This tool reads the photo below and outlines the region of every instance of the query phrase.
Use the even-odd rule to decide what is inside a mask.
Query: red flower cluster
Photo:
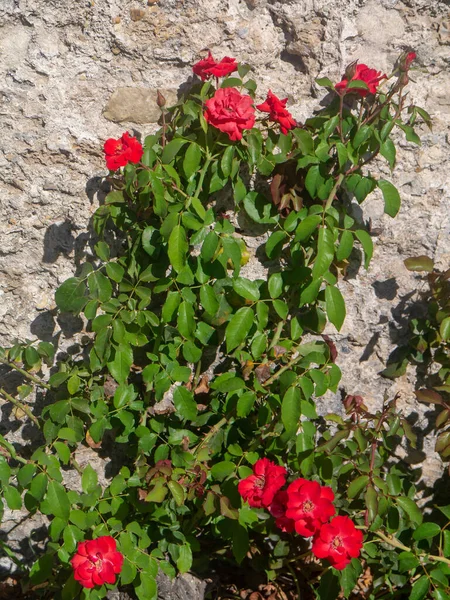
[[[269,508],[278,490],[285,484],[287,473],[285,468],[277,465],[266,458],[257,461],[254,466],[254,474],[239,482],[238,487],[238,491],[243,498],[248,501],[250,506],[260,508],[262,507]]]
[[[210,50],[207,58],[201,60],[194,65],[193,66],[193,72],[197,75],[204,81],[208,79],[212,76],[217,77],[223,77],[237,70],[238,66],[236,59],[229,57],[224,57],[219,63],[214,59]]]
[[[296,122],[289,111],[285,107],[287,102],[287,98],[282,100],[280,99],[269,90],[267,97],[265,102],[255,106],[258,110],[269,113],[269,120],[279,123],[281,127],[281,132],[286,135],[288,131],[296,126]]]
[[[354,69],[350,69],[350,73],[346,73],[341,81],[335,85],[335,89],[341,96],[351,92],[357,93],[360,97],[365,97],[369,94],[375,94],[381,80],[387,78],[386,74],[381,75],[381,71],[377,71],[368,67],[366,64],[357,64]],[[363,81],[368,87],[368,89],[358,88],[348,88],[349,81]]]
[[[255,116],[252,97],[246,95],[242,95],[236,88],[220,88],[215,92],[214,96],[205,102],[206,109],[204,116],[207,122],[228,135],[231,141],[239,141],[242,137],[242,131],[248,129],[252,128],[255,122]]]
[[[104,145],[104,150],[107,168],[114,171],[121,167],[126,166],[129,162],[134,163],[138,163],[143,155],[143,150],[142,146],[136,138],[129,135],[127,131],[118,139],[107,139]]]
[[[266,508],[275,519],[275,525],[284,532],[289,533],[294,531],[305,537],[313,537],[312,552],[318,558],[326,558],[334,568],[342,570],[350,563],[351,559],[359,556],[363,537],[362,532],[356,529],[350,518],[345,516],[337,516],[328,522],[336,511],[333,504],[334,494],[331,488],[312,481],[300,478],[291,483],[286,490],[280,489],[285,485],[287,470],[265,458],[257,461],[254,466],[254,474],[239,482],[238,489],[241,496],[253,507]]]
[[[111,584],[115,583],[116,575],[121,571],[124,558],[122,554],[116,550],[116,540],[110,536],[102,536],[93,540],[79,543],[76,554],[72,557],[71,562],[74,572],[74,577],[84,588],[93,588],[97,585],[101,585],[105,583]]]

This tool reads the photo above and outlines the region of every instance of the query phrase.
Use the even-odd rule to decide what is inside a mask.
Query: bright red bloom
[[[238,70],[238,66],[237,62],[235,58],[228,57],[224,57],[221,61],[208,69],[208,71],[212,76],[217,77],[224,77],[229,74]]]
[[[247,501],[250,506],[259,508],[263,507],[267,508],[271,505],[275,495],[285,483],[287,472],[285,468],[277,465],[268,459],[264,458],[257,461],[253,468],[254,474],[240,481],[238,485],[238,490],[241,496]]]
[[[295,529],[297,533],[305,537],[309,537],[315,534],[317,530],[335,514],[335,508],[333,504],[334,494],[330,487],[322,486],[319,483],[299,478],[289,485],[287,492],[288,496],[286,516],[295,521]]]
[[[237,70],[238,66],[236,59],[229,57],[224,57],[219,63],[214,59],[210,50],[207,58],[201,60],[193,66],[193,72],[197,75],[204,81],[208,79],[212,76],[217,77],[223,77]]]
[[[220,88],[215,93],[213,97],[205,102],[206,109],[204,116],[207,122],[227,134],[232,141],[237,141],[241,139],[243,130],[252,128],[255,122],[255,116],[252,97],[246,95],[242,95],[236,88]]]
[[[85,542],[79,542],[76,554],[72,557],[71,562],[74,572],[74,577],[84,588],[93,588],[97,585],[101,585],[105,583],[111,584],[115,583],[116,575],[121,571],[124,558],[122,554],[116,550],[116,540],[110,536],[102,536],[93,540]]]
[[[354,92],[363,97],[367,96],[370,93],[375,95],[380,81],[386,78],[385,74],[381,75],[381,71],[377,71],[368,67],[366,64],[357,64],[351,77],[348,78],[344,75],[343,79],[338,83],[335,86],[336,91],[341,95],[345,95],[347,93]],[[367,84],[368,89],[356,88],[348,88],[349,79],[352,81],[362,81]]]
[[[104,145],[104,150],[107,168],[114,171],[121,167],[126,166],[129,162],[134,163],[138,163],[143,155],[143,150],[142,146],[136,138],[129,135],[127,131],[118,139],[107,139]]]
[[[361,531],[355,528],[354,524],[350,518],[346,516],[335,516],[330,523],[323,525],[313,540],[312,551],[317,558],[326,559],[330,562],[333,567],[339,570],[343,569],[350,563],[351,559],[358,557],[362,547],[363,535]]]
[[[285,107],[287,102],[287,98],[282,100],[280,99],[269,90],[267,97],[265,102],[255,106],[258,110],[269,113],[269,119],[280,124],[282,133],[286,135],[289,130],[296,126],[296,122],[289,111]]]
[[[208,53],[208,57],[204,59],[200,60],[200,61],[193,65],[193,70],[194,74],[198,75],[203,81],[211,77],[211,73],[209,73],[209,69],[217,65],[217,64],[210,51]]]
[[[295,522],[287,517],[286,516],[286,509],[288,497],[287,491],[283,490],[279,490],[275,495],[273,501],[269,507],[269,511],[272,516],[275,517],[275,525],[284,532],[289,533],[293,532],[295,528]]]

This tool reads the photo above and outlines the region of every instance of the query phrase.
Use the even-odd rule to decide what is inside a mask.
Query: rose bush
[[[392,397],[372,411],[362,397],[345,393],[341,413],[318,415],[315,407],[340,386],[339,356],[331,337],[323,334],[327,323],[340,330],[347,314],[338,283],[349,268],[367,268],[374,252],[371,231],[352,206],[372,200],[371,192],[378,187],[388,216],[397,216],[401,197],[386,175],[396,164],[395,136],[403,132],[409,142],[421,143],[414,128],[430,118],[424,110],[410,103],[405,91],[412,59],[406,52],[385,80],[377,70],[352,66],[338,85],[324,77],[316,82],[328,90],[329,103],[302,124],[295,124],[283,100],[259,92],[248,67],[228,58],[216,61],[211,54],[193,67],[203,83],[194,83],[184,98],[170,108],[159,93],[162,129],[138,141],[126,134],[105,144],[108,194],[92,218],[96,238],[76,272],[55,291],[58,310],[82,317],[84,327],[79,354],[63,358],[53,343],[29,340],[1,350],[0,362],[22,378],[15,394],[0,388],[2,396],[29,419],[41,443],[23,453],[1,435],[0,476],[3,498],[9,509],[45,514],[49,521],[47,547],[29,569],[26,585],[40,598],[98,600],[115,586],[128,587],[139,600],[156,600],[158,568],[170,576],[191,571],[208,578],[213,571],[223,579],[231,567],[235,583],[248,588],[247,574],[283,587],[283,594],[327,600],[364,594],[370,600],[393,596],[441,600],[449,594],[450,505],[436,507],[432,494],[418,501],[418,473],[396,457],[415,444],[415,433]],[[260,253],[269,275],[252,281],[242,268],[249,256],[245,237],[256,229],[266,235]],[[111,478],[104,486],[90,464],[81,470],[76,458],[78,448],[111,457]],[[46,392],[45,407],[37,414],[28,400],[34,387]],[[77,491],[69,488],[65,471],[82,476]],[[53,368],[48,381],[43,381],[42,365]],[[386,161],[380,178],[377,159]],[[224,213],[224,197],[232,207]]]

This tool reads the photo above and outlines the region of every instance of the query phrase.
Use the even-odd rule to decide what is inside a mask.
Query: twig
[[[29,407],[19,401],[9,394],[2,388],[0,388],[0,394],[7,400],[13,404],[16,408],[20,408],[34,423],[40,430],[40,425],[38,419],[34,416]]]
[[[38,378],[32,375],[23,369],[11,362],[0,357],[0,363],[5,365],[17,371],[40,387],[50,390],[51,386],[45,383]]]

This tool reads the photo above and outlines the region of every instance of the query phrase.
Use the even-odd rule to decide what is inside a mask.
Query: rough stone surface
[[[107,120],[104,110],[127,90],[148,90],[149,98],[158,88],[178,91],[182,83],[192,77],[191,65],[210,48],[215,56],[231,55],[253,66],[262,99],[269,88],[281,97],[288,96],[290,109],[299,121],[307,117],[318,106],[322,93],[313,81],[318,75],[337,81],[348,63],[356,59],[387,72],[403,48],[415,48],[418,58],[410,83],[410,99],[426,108],[433,117],[433,133],[422,127],[422,146],[418,148],[399,138],[398,165],[392,180],[399,187],[403,203],[400,213],[394,221],[384,214],[380,194],[374,193],[354,214],[366,220],[371,219],[376,247],[372,264],[367,272],[358,267],[357,258],[341,287],[347,302],[348,317],[340,333],[328,330],[337,344],[343,376],[342,389],[363,395],[377,407],[385,394],[401,393],[399,402],[418,430],[426,428],[428,408],[414,400],[415,369],[410,368],[405,376],[393,382],[380,379],[378,374],[396,343],[404,336],[408,314],[418,309],[417,300],[418,277],[404,269],[403,260],[410,255],[429,254],[441,269],[450,266],[450,71],[449,34],[450,12],[448,0],[166,0],[145,2],[133,0],[102,0],[78,2],[71,0],[1,0],[0,5],[0,115],[3,139],[0,148],[0,344],[7,345],[17,338],[70,339],[77,324],[55,320],[54,291],[90,250],[87,224],[101,197],[100,179],[106,172],[101,148],[106,137],[119,137],[126,128],[137,136],[145,136],[157,127],[141,123],[155,121],[129,106],[115,107],[115,120],[126,123],[125,127]],[[409,459],[422,461],[424,480],[430,484],[442,475],[442,466],[429,441],[417,456]],[[2,431],[21,443],[29,443],[28,427],[18,427],[10,410],[3,405]],[[246,265],[245,276],[263,277],[265,267],[257,259]],[[325,397],[321,409],[338,406],[338,398]],[[247,245],[256,251],[264,241],[254,235]],[[380,171],[390,179],[388,168],[380,161]]]
[[[103,112],[103,117],[111,121],[118,123],[128,122],[138,124],[157,123],[161,116],[161,112],[156,102],[157,92],[143,88],[125,87],[114,91]],[[171,106],[176,102],[177,98],[175,90],[160,90],[166,100],[167,106]]]

